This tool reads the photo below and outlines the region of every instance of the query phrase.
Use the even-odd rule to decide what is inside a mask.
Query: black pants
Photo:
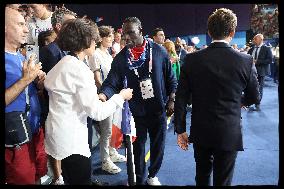
[[[197,187],[198,186],[209,186],[210,184],[210,178],[212,170],[213,168],[213,185],[216,186],[230,186],[232,180],[235,163],[235,162],[237,155],[237,151],[226,151],[207,149],[193,144],[194,150],[194,156],[196,164],[196,176],[195,178]]]
[[[279,59],[275,59],[275,64],[274,77],[274,82],[279,81]]]
[[[92,150],[92,144],[93,130],[93,121],[89,116],[87,119],[88,134],[88,141],[90,150]]]
[[[258,77],[259,87],[260,99],[260,103],[263,95],[263,91],[264,81],[265,76],[262,76],[258,75],[257,79]],[[257,105],[259,105],[258,103]]]
[[[160,115],[155,115],[139,117],[134,117],[135,124],[136,128],[136,133],[137,137],[133,145],[134,158],[136,178],[136,185],[140,185],[145,183],[146,170],[145,155],[145,145],[147,138],[147,132],[149,133],[150,141],[150,165],[148,169],[149,173],[148,177],[155,177],[159,170],[161,166],[163,158],[165,145],[166,129],[166,117],[164,113]]]
[[[63,178],[65,183],[69,185],[90,185],[91,183],[91,162],[90,158],[77,154],[74,154],[66,158],[61,161],[62,167],[62,172]]]

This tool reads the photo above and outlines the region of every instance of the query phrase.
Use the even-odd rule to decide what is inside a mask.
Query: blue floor
[[[244,151],[238,153],[232,185],[277,185],[279,176],[279,135],[278,131],[279,121],[278,87],[271,79],[267,78],[265,82],[263,97],[261,104],[261,111],[259,112],[242,110],[243,126],[243,133]],[[188,151],[183,151],[176,145],[176,135],[173,134],[173,127],[170,127],[167,134],[165,152],[163,163],[158,175],[160,181],[162,185],[177,186],[195,185],[195,163],[193,155],[193,150],[191,145]],[[93,172],[92,179],[98,179],[102,181],[107,182],[111,185],[126,185],[127,183],[126,163],[116,163],[122,170],[119,174],[113,175],[107,173],[101,170],[101,162],[99,156],[99,151],[98,146],[92,151],[92,164]],[[187,129],[189,129],[190,119],[190,111],[187,116]],[[124,149],[119,149],[120,154],[124,154]],[[149,149],[149,141],[147,141],[146,150]]]

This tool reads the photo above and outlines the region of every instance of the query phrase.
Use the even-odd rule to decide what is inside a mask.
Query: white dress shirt
[[[259,52],[263,44],[262,42],[259,46],[255,46],[253,51],[252,54],[253,57],[256,61],[258,58]],[[255,52],[257,49],[257,55],[255,58]]]
[[[124,101],[120,95],[116,94],[107,101],[105,102],[100,101],[97,94],[97,89],[95,84],[93,72],[89,68],[84,62],[79,60],[75,56],[66,55],[49,71],[44,82],[45,88],[47,89],[49,97],[49,113],[45,125],[45,147],[46,153],[58,160],[61,160],[73,154],[79,154],[86,157],[91,157],[88,141],[87,116],[99,121],[108,117],[114,113],[118,107],[122,108]]]

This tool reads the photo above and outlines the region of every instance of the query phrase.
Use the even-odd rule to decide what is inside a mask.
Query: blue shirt
[[[154,93],[154,97],[144,100],[143,101],[140,86],[140,82],[137,76],[134,71],[129,69],[128,62],[126,56],[127,47],[121,50],[115,57],[112,63],[111,69],[106,79],[103,83],[101,88],[101,92],[105,94],[109,99],[113,94],[118,93],[123,87],[123,83],[125,76],[127,80],[127,87],[133,89],[133,96],[131,100],[129,100],[129,106],[133,116],[142,116],[160,114],[164,112],[166,103],[170,94],[175,92],[177,85],[177,81],[174,75],[170,61],[167,53],[165,49],[159,45],[150,41],[149,40],[149,44],[152,48],[153,57],[152,62],[153,65],[151,77]],[[138,69],[139,75],[142,79],[149,76],[149,57],[143,65]]]
[[[5,89],[9,88],[11,86],[15,83],[20,79],[22,78],[22,62],[24,61],[24,57],[18,50],[16,54],[5,52],[5,70],[6,74],[5,85]],[[15,100],[5,107],[5,113],[16,111],[25,112],[26,104],[26,100],[25,91],[24,91],[20,93]]]

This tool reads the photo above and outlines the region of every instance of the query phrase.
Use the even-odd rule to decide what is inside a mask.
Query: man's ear
[[[207,32],[210,38],[211,38],[211,33],[210,35],[209,29]]]
[[[235,34],[235,30],[231,31],[233,32],[230,32],[229,36],[232,38],[233,38]]]
[[[142,27],[139,27],[139,31],[142,36]]]

